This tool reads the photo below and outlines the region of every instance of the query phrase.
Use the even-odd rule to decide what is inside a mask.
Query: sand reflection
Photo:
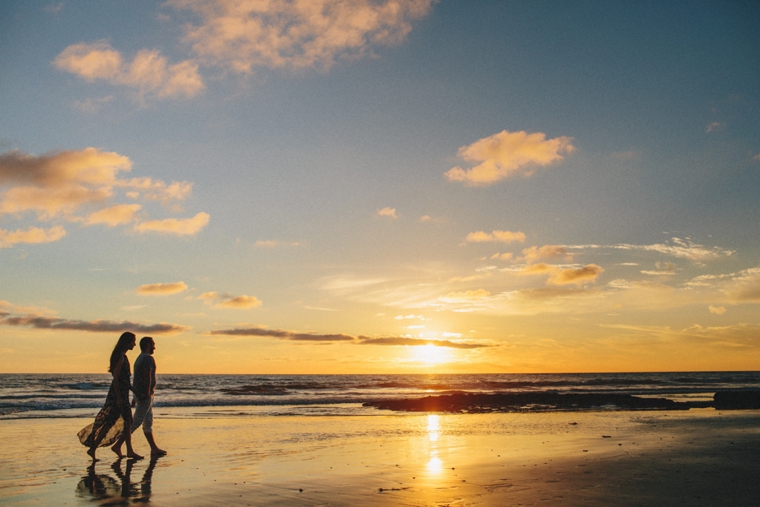
[[[134,502],[148,502],[151,494],[153,472],[159,458],[152,457],[139,482],[133,483],[131,477],[136,461],[118,459],[109,467],[116,477],[108,473],[98,473],[96,468],[99,462],[93,462],[87,469],[87,475],[83,476],[77,486],[76,492],[77,496],[103,504],[112,504],[115,499],[130,499]],[[104,469],[107,465],[101,464]]]
[[[443,469],[443,463],[439,456],[438,442],[440,434],[440,416],[436,414],[429,414],[427,417],[427,431],[430,444],[429,453],[430,458],[426,467],[427,472],[432,475],[437,475],[441,473]]]

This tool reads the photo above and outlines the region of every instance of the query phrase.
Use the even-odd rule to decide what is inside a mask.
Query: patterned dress
[[[122,359],[122,364],[116,382],[112,382],[104,405],[96,417],[94,423],[81,430],[78,434],[81,443],[88,447],[92,447],[100,435],[104,435],[98,447],[103,447],[113,443],[122,435],[124,424],[132,422],[132,414],[129,397],[131,369],[128,358],[125,354]],[[117,390],[118,389],[122,402],[122,406],[118,405]]]

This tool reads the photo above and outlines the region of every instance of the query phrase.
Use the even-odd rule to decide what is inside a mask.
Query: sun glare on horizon
[[[412,356],[414,360],[427,366],[437,365],[450,362],[454,359],[448,349],[431,344],[425,344],[427,345],[413,347]]]

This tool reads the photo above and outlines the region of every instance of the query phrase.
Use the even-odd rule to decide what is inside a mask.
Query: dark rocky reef
[[[662,398],[646,398],[623,394],[563,394],[552,392],[538,392],[534,393],[485,394],[459,393],[410,399],[393,399],[368,402],[363,405],[387,410],[462,413],[515,412],[524,412],[570,410],[685,410],[699,405],[693,403],[677,402]]]
[[[760,409],[760,390],[727,390],[715,392],[713,405],[716,409],[723,410],[759,409]]]

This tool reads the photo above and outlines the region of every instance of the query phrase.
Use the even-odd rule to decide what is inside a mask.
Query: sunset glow
[[[0,372],[105,372],[110,351],[123,330],[154,337],[162,373],[434,373],[758,370],[760,363],[760,9],[754,2],[659,3],[657,8],[638,2],[456,2],[435,0],[271,2],[169,0],[135,6],[128,2],[2,2],[0,23]]]

